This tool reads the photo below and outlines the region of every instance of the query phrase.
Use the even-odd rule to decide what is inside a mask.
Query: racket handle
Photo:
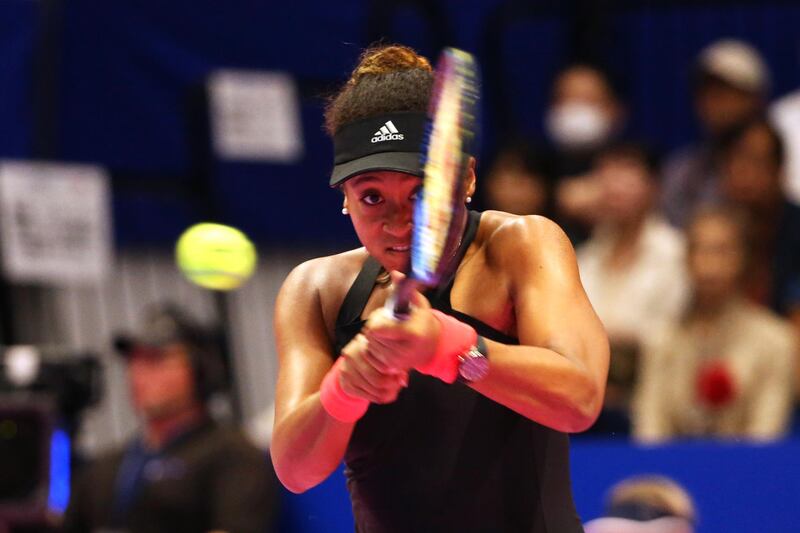
[[[417,285],[411,278],[403,278],[399,283],[385,304],[386,309],[389,310],[394,318],[399,321],[403,321],[408,319],[411,311],[411,297]]]

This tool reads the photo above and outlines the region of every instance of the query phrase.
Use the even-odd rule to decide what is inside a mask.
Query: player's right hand
[[[408,384],[408,373],[395,371],[382,366],[369,355],[367,338],[363,335],[359,334],[344,347],[340,356],[345,359],[341,366],[339,379],[341,387],[348,395],[365,399],[372,403],[383,404],[394,402],[399,394],[400,390]],[[380,365],[381,369],[375,368]]]

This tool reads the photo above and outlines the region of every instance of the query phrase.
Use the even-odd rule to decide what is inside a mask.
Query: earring
[[[347,207],[343,207],[341,210],[342,215],[346,215],[345,216],[349,214]]]
[[[466,203],[469,204],[472,202],[472,198],[471,196],[467,196],[466,199]]]

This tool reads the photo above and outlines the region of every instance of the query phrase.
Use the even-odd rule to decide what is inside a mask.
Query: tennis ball
[[[213,223],[200,223],[189,228],[179,238],[176,245],[176,261],[183,274],[192,282],[205,288],[217,290],[232,290],[243,284],[253,273],[257,260],[256,250],[252,242],[240,231],[232,227]]]

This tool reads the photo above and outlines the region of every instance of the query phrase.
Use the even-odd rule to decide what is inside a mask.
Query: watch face
[[[464,358],[459,366],[459,373],[462,378],[469,382],[473,382],[481,380],[487,375],[489,368],[489,364],[488,359],[481,354],[474,354],[470,353]]]

